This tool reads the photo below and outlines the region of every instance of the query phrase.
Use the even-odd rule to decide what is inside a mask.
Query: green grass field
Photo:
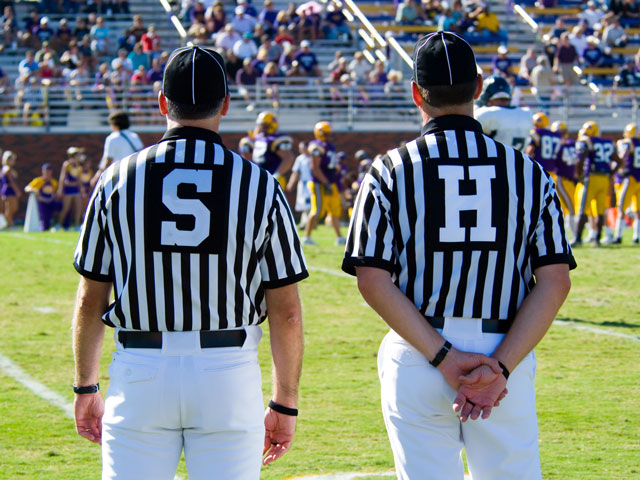
[[[640,479],[640,323],[640,248],[627,244],[599,248],[583,247],[575,252],[579,267],[572,275],[573,288],[553,327],[538,347],[537,396],[543,471],[545,479]],[[280,460],[263,469],[262,479],[273,480],[332,472],[380,472],[394,469],[380,411],[376,362],[377,346],[387,330],[384,323],[361,301],[354,280],[339,273],[342,250],[334,245],[330,230],[320,226],[315,237],[320,245],[306,249],[311,276],[301,284],[305,318],[306,350],[300,392],[298,432],[292,450]],[[71,402],[73,374],[70,327],[77,277],[71,263],[77,233],[26,234],[0,231],[0,354],[10,359],[33,378]],[[46,402],[0,370],[0,480],[98,479],[100,474],[100,448],[76,436],[72,420],[59,408]],[[271,393],[267,327],[261,347],[265,401]],[[101,384],[105,390],[108,383],[107,368],[114,343],[107,337],[103,353]],[[177,474],[186,479],[186,472],[182,463]]]

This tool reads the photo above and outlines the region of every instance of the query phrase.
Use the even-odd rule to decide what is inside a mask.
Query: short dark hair
[[[211,103],[193,104],[188,104],[174,101],[166,97],[165,98],[169,117],[176,120],[199,120],[213,117],[217,115],[222,108],[225,98],[222,98]]]
[[[459,105],[472,102],[477,88],[477,80],[453,85],[440,85],[425,87],[416,84],[418,91],[425,103],[433,107],[438,108]]]
[[[127,113],[123,111],[116,111],[112,113],[108,117],[109,124],[113,125],[117,127],[121,130],[128,129],[130,125],[129,117]]]

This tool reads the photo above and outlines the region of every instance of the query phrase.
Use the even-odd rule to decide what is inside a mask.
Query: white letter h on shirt
[[[438,165],[439,178],[445,181],[445,227],[440,227],[439,236],[441,242],[466,242],[466,228],[470,228],[470,242],[494,242],[496,238],[496,228],[492,226],[492,207],[491,180],[496,177],[496,170],[494,165],[459,166],[455,165]],[[460,180],[465,180],[465,168],[468,168],[468,178],[476,182],[476,194],[466,195],[460,195]],[[460,211],[476,211],[476,227],[461,227],[460,222]]]

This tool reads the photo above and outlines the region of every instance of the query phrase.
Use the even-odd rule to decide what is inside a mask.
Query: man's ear
[[[413,81],[411,82],[412,94],[412,98],[415,105],[420,109],[424,101],[419,91],[418,92],[417,84]]]
[[[474,99],[478,99],[482,92],[483,84],[483,79],[482,75],[478,74],[477,79],[477,88],[474,97]]]
[[[168,114],[167,104],[166,103],[166,99],[161,90],[158,94],[158,103],[159,109],[162,115],[165,116]]]
[[[229,95],[228,93],[223,102],[223,105],[221,111],[221,116],[225,116],[228,112],[230,105],[230,93]]]

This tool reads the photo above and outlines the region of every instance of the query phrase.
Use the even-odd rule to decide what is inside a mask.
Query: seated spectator
[[[35,59],[35,54],[33,50],[27,50],[25,53],[25,57],[18,65],[18,71],[20,75],[26,75],[28,78],[31,74],[36,73],[39,69],[38,63]]]
[[[145,71],[149,69],[149,56],[143,53],[142,44],[139,42],[134,45],[134,46],[132,51],[127,55],[127,59],[131,62],[132,70],[135,71],[141,66],[145,67]]]
[[[257,53],[258,49],[255,43],[252,39],[252,36],[250,32],[247,32],[242,35],[242,39],[235,43],[232,50],[235,55],[240,58],[245,59],[247,58],[252,59]]]
[[[625,87],[627,88],[640,87],[640,72],[636,66],[633,58],[627,58],[626,62],[615,77],[614,80],[614,87]]]
[[[268,34],[273,35],[276,31],[276,22],[279,12],[275,7],[272,0],[265,0],[263,9],[258,15],[257,19],[260,23],[264,25]]]
[[[373,85],[383,86],[387,83],[388,79],[385,66],[383,62],[379,60],[377,60],[374,65],[373,71],[369,72],[368,79],[368,84]]]
[[[151,59],[151,67],[148,71],[146,75],[147,75],[147,83],[152,84],[158,81],[163,81],[163,69],[161,63],[161,59],[158,57]]]
[[[497,50],[497,54],[492,59],[492,75],[499,75],[505,78],[509,78],[513,76],[511,64],[513,63],[508,57],[508,49],[505,45],[500,45]]]
[[[603,41],[606,47],[612,48],[615,47],[622,47],[626,46],[629,40],[625,30],[621,25],[620,20],[616,17],[614,17],[604,30],[603,35]]]
[[[52,57],[52,52],[46,52],[39,64],[39,73],[40,79],[46,79],[50,80],[59,77],[60,73],[56,63]]]
[[[536,52],[535,48],[532,47],[527,49],[525,54],[521,57],[519,66],[518,77],[521,81],[520,83],[525,85],[529,82],[530,74],[533,68],[537,65],[537,61]]]
[[[111,72],[108,63],[104,62],[99,65],[97,72],[94,77],[94,84],[93,91],[99,91],[104,90],[104,88],[110,84],[110,78]]]
[[[215,1],[213,5],[206,10],[205,15],[206,26],[208,34],[211,36],[218,33],[224,28],[227,23],[226,13],[225,12],[222,3],[219,1]]]
[[[254,88],[261,75],[253,68],[251,58],[247,57],[243,61],[242,69],[238,70],[236,75],[235,82],[239,87],[238,91],[248,103],[247,110],[251,111],[255,108],[254,99],[247,87]]]
[[[334,0],[332,0],[327,6],[322,28],[323,34],[326,39],[333,40],[339,40],[347,41],[351,39],[351,31],[347,23],[347,19],[342,12],[342,8],[340,8]]]
[[[4,8],[2,17],[0,17],[0,27],[2,30],[2,37],[0,40],[0,51],[2,51],[9,48],[13,50],[17,49],[19,37],[19,30],[17,22],[15,18],[14,12],[12,7],[7,5]]]
[[[286,25],[279,25],[278,28],[277,33],[274,39],[275,42],[280,45],[287,43],[293,44],[295,41],[293,36],[288,30]]]
[[[0,67],[0,94],[5,93],[7,92],[10,86],[9,81],[9,77]]]
[[[284,77],[283,73],[279,69],[275,62],[268,62],[264,67],[261,77],[261,83],[267,87],[265,93],[266,97],[273,101],[273,106],[277,108],[279,105],[279,99],[278,88],[280,84],[279,80]]]
[[[231,23],[233,29],[241,34],[250,33],[252,32],[257,22],[255,18],[245,13],[245,8],[242,6],[237,6],[235,9],[235,15]]]
[[[121,66],[124,71],[125,71],[125,75],[130,76],[133,72],[133,65],[132,61],[128,57],[128,53],[126,49],[122,48],[118,50],[117,56],[111,61],[111,68],[113,71],[117,70],[118,66]]]
[[[75,39],[70,42],[68,49],[64,51],[60,58],[60,64],[63,68],[63,76],[68,79],[68,72],[76,68],[79,61],[82,55]]]
[[[134,45],[140,42],[143,35],[147,32],[147,28],[144,26],[142,16],[140,15],[134,15],[132,21],[132,25],[125,30],[123,39],[119,41],[120,46],[127,48],[128,51],[132,50]]]
[[[227,72],[227,76],[230,82],[234,84],[237,73],[242,67],[243,59],[238,58],[231,50],[227,50],[225,56],[225,64]]]
[[[389,96],[404,95],[406,88],[402,83],[403,77],[401,72],[397,70],[390,70],[387,75],[387,81],[384,87],[384,93]]]
[[[151,56],[158,55],[161,51],[161,40],[158,34],[157,34],[155,25],[151,24],[148,28],[147,32],[143,34],[140,41],[143,48],[143,52]]]
[[[34,57],[35,61],[39,63],[44,60],[45,55],[49,54],[50,61],[54,62],[54,66],[57,66],[59,63],[59,58],[57,54],[51,46],[49,42],[43,42],[41,49],[36,52]]]
[[[283,51],[278,62],[279,69],[286,74],[295,60],[296,49],[293,43],[285,43],[284,46]]]
[[[458,23],[458,19],[454,15],[452,9],[447,8],[443,10],[443,14],[438,17],[438,31],[450,31],[454,32],[459,33]]]
[[[590,67],[598,67],[602,66],[605,60],[604,54],[600,47],[597,38],[593,36],[589,36],[587,39],[587,45],[580,56],[580,61],[582,66],[587,68]]]
[[[372,67],[366,59],[361,51],[355,51],[353,60],[349,64],[349,69],[351,78],[356,84],[361,85],[367,82],[369,72],[370,72]]]
[[[48,42],[51,41],[55,35],[55,31],[51,27],[49,22],[49,18],[45,16],[40,19],[40,24],[33,29],[33,33],[38,39],[41,45],[44,41]]]
[[[605,12],[601,9],[598,6],[594,0],[589,0],[587,3],[587,8],[578,14],[578,19],[586,21],[588,27],[594,30],[598,29],[600,22],[605,15]]]
[[[23,81],[21,86],[17,90],[15,98],[15,104],[22,113],[23,124],[26,126],[41,126],[45,123],[43,122],[45,107],[45,97],[43,96],[42,89],[38,80],[35,76],[29,76]]]
[[[570,42],[568,33],[564,32],[561,36],[557,46],[553,67],[553,72],[561,77],[564,85],[569,86],[578,82],[578,77],[574,69],[574,67],[578,60],[578,54],[575,48]]]
[[[637,0],[623,0],[622,5],[621,13],[620,14],[622,19],[640,19],[640,5]]]
[[[206,7],[202,1],[198,1],[194,3],[193,7],[190,12],[190,20],[191,24],[198,23],[204,25],[206,22],[205,14],[206,16]]]
[[[142,65],[139,65],[132,75],[130,81],[132,85],[144,85],[148,84],[146,68]]]
[[[261,77],[264,72],[264,69],[267,63],[267,54],[266,50],[262,48],[259,48],[255,58],[252,61],[251,65],[257,72]]]
[[[431,25],[437,25],[438,17],[442,14],[444,9],[440,0],[422,0],[421,8],[423,13],[426,24]]]
[[[543,40],[546,44],[557,42],[559,39],[561,34],[567,31],[563,17],[557,17],[555,20],[554,25],[547,34],[543,35]]]
[[[333,71],[338,65],[341,59],[345,58],[343,52],[340,50],[336,50],[334,53],[334,58],[328,64],[326,68],[329,72]]]
[[[308,40],[303,40],[300,44],[300,50],[295,53],[294,57],[299,63],[306,76],[319,77],[320,75],[320,71],[317,58],[314,52],[311,51],[311,42]]]
[[[557,3],[557,0],[536,0],[535,5],[536,7],[541,9],[550,8],[555,8]]]
[[[555,77],[549,65],[549,61],[547,55],[539,55],[536,60],[536,66],[531,70],[529,78],[530,84],[537,89],[539,99],[544,96],[548,100],[550,87],[555,84]]]
[[[294,60],[291,65],[289,69],[285,73],[285,77],[289,78],[286,82],[287,85],[307,85],[308,81],[305,77],[306,77],[306,73],[298,61]]]
[[[312,9],[300,11],[294,21],[296,25],[295,30],[297,34],[298,44],[305,39],[310,39],[313,43],[316,40],[319,29],[319,16],[313,13]]]
[[[245,14],[254,18],[255,19],[257,19],[258,15],[258,13],[254,6],[247,0],[237,0],[237,4],[238,6],[242,6],[245,10]]]
[[[91,48],[95,55],[102,56],[108,55],[109,47],[108,43],[109,33],[109,29],[106,25],[103,17],[97,17],[95,25],[91,27],[90,31],[91,41]]]
[[[500,29],[500,22],[496,14],[490,10],[489,5],[485,4],[480,4],[474,11],[469,14],[469,18],[474,21],[473,31],[468,35],[469,39],[476,43],[483,42],[496,42],[507,43],[507,31]]]
[[[419,7],[417,7],[414,0],[403,0],[403,2],[399,4],[396,10],[395,20],[396,24],[403,25],[411,25],[423,23],[425,22],[424,14]]]
[[[32,33],[35,28],[39,27],[40,23],[40,15],[37,9],[34,8],[29,11],[29,17],[25,20],[24,31],[27,32]]]
[[[210,37],[206,28],[205,25],[198,23],[194,23],[187,32],[187,35],[190,39],[193,44],[207,46],[205,45],[214,44]]]
[[[584,25],[576,25],[572,30],[569,36],[570,43],[575,47],[576,53],[581,54],[587,46],[587,40],[586,29]]]
[[[87,64],[92,72],[93,70],[94,72],[98,57],[94,54],[91,43],[90,36],[86,35],[81,41],[78,47],[82,55],[84,60]]]
[[[242,39],[242,35],[237,32],[233,29],[232,24],[227,24],[222,31],[215,35],[215,46],[226,51],[231,51],[236,43]]]
[[[267,34],[263,34],[261,37],[261,43],[260,48],[266,50],[266,60],[270,62],[278,62],[283,51],[283,48],[279,45],[271,40]]]
[[[90,34],[90,30],[87,24],[87,20],[83,17],[77,17],[76,20],[75,26],[73,30],[73,35],[78,41],[82,40],[85,36]]]
[[[59,23],[58,29],[57,29],[54,37],[52,40],[52,45],[54,49],[58,52],[64,52],[68,47],[69,43],[74,37],[73,32],[66,18],[62,18]]]
[[[349,73],[348,63],[346,57],[340,57],[337,61],[335,67],[331,70],[328,78],[328,82],[332,84],[340,84],[340,78],[344,75]]]

